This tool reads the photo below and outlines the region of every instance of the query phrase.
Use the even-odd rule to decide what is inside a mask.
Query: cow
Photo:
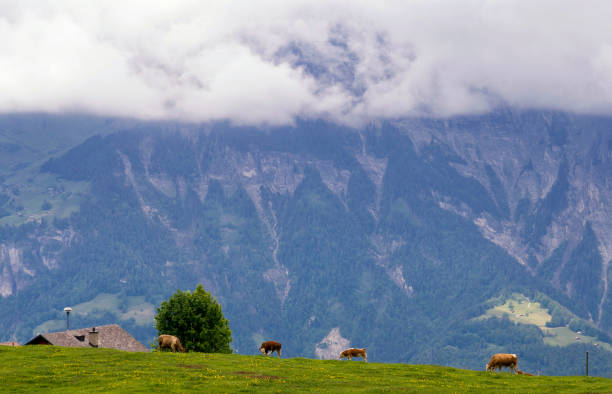
[[[367,357],[366,348],[349,348],[340,353],[339,358],[339,359],[346,358],[350,360],[354,357],[362,357],[365,363],[366,361],[367,363]]]
[[[488,364],[486,364],[486,371],[494,371],[498,368],[501,372],[502,367],[508,367],[511,369],[511,373],[517,371],[518,358],[516,354],[511,354],[499,353],[493,355],[490,360]]]
[[[517,370],[517,373],[521,375],[531,376],[535,376],[533,374],[529,373],[519,370]]]
[[[178,351],[181,352],[186,352],[180,341],[176,336],[165,334],[160,335],[158,340],[159,346],[159,350],[162,351],[163,349],[170,348],[174,352]]]
[[[273,341],[266,341],[261,344],[261,345],[259,349],[262,353],[266,355],[266,356],[271,355],[276,351],[279,358],[280,358],[282,351],[282,346],[279,342]]]

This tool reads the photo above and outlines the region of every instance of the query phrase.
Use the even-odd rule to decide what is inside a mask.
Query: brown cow
[[[518,358],[516,354],[511,354],[499,353],[493,355],[489,362],[486,366],[486,371],[494,371],[498,368],[501,372],[502,367],[508,367],[511,369],[511,373],[517,371]]]
[[[529,376],[533,376],[535,375],[519,370],[517,370],[517,373],[523,375]]]
[[[282,346],[279,342],[273,341],[267,341],[262,343],[259,349],[262,353],[263,354],[267,355],[271,355],[276,351],[279,358],[281,355],[282,350]]]
[[[176,336],[165,334],[160,335],[158,340],[159,346],[159,350],[162,351],[163,349],[170,348],[174,352],[178,351],[185,352],[185,350],[182,345],[179,338],[176,337]]]
[[[339,359],[346,358],[350,360],[354,357],[362,357],[365,363],[366,361],[367,363],[367,357],[366,348],[349,348],[340,353],[339,358]]]

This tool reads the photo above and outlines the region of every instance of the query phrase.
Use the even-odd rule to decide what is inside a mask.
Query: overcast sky
[[[354,124],[374,119],[413,116],[445,116],[486,112],[499,105],[566,110],[581,113],[612,114],[612,1],[319,1],[86,1],[0,0],[0,113],[39,111],[55,113],[68,111],[151,119],[178,119],[188,121],[230,120],[242,124],[288,124],[296,117],[323,118]]]

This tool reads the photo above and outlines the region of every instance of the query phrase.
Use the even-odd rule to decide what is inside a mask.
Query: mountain
[[[79,117],[28,115],[1,118],[1,147],[7,155],[2,168],[0,208],[0,340],[27,340],[35,333],[64,327],[63,306],[73,306],[73,327],[118,322],[146,344],[156,335],[151,322],[156,307],[177,289],[190,290],[200,283],[220,301],[233,333],[235,351],[253,355],[262,339],[281,341],[284,356],[335,357],[344,346],[367,347],[371,361],[434,363],[481,369],[494,351],[518,353],[520,368],[550,374],[581,374],[585,350],[612,361],[612,309],[611,285],[612,222],[609,211],[612,138],[608,137],[612,119],[563,113],[506,109],[484,115],[437,119],[407,119],[375,123],[357,130],[321,121],[300,120],[288,127],[240,127],[225,123],[193,125]],[[590,367],[591,373],[607,376],[612,369],[611,361]],[[55,135],[52,150],[44,140]]]

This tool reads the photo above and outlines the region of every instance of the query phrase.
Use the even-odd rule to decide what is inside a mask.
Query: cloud
[[[164,2],[134,1],[0,1],[0,113],[35,111],[58,113],[71,111],[145,119],[173,119],[196,122],[226,120],[241,124],[289,124],[297,117],[324,118],[354,125],[374,119],[413,116],[445,116],[486,112],[500,105],[603,114],[612,114],[612,30],[606,17],[612,14],[612,2],[544,1],[533,2],[477,1],[320,1]]]

